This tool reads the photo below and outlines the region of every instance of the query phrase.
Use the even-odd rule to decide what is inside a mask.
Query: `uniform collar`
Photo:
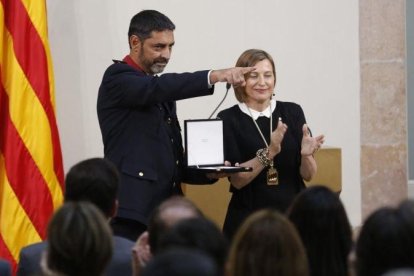
[[[123,61],[137,70],[145,73],[145,71],[129,56],[131,55],[126,55],[123,60]]]

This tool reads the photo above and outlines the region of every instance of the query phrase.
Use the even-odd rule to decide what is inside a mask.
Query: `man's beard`
[[[141,50],[140,59],[144,68],[143,69],[150,71],[146,73],[153,74],[151,75],[162,73],[168,63],[169,60],[161,57],[157,58],[153,60],[150,60],[145,57],[145,53],[143,48],[141,48]]]
[[[162,72],[165,68],[168,62],[169,61],[163,58],[161,59],[162,58],[154,60],[150,68],[152,74],[158,74]]]

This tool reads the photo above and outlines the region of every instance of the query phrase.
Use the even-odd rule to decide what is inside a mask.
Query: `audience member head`
[[[296,229],[288,219],[276,211],[270,210],[260,210],[249,216],[241,226],[237,232],[230,248],[228,267],[228,276],[271,276],[275,275],[282,276],[304,276],[308,275],[308,264],[304,248]]]
[[[205,253],[213,259],[220,270],[223,271],[225,262],[227,258],[228,242],[219,228],[211,221],[205,218],[199,217],[195,218],[191,218],[182,220],[176,223],[164,236],[160,242],[158,250],[161,252],[173,248],[187,248],[200,250],[200,251]]]
[[[112,253],[112,240],[111,231],[107,222],[100,211],[93,205],[87,202],[67,202],[53,215],[48,227],[48,243],[45,257],[42,262],[42,267],[46,275],[86,276],[97,276],[102,274],[110,260]]]
[[[214,261],[207,255],[197,250],[193,249],[174,248],[161,253],[154,257],[144,269],[141,275],[144,276],[196,276],[221,276]]]
[[[117,206],[116,199],[119,183],[119,175],[117,169],[109,160],[101,158],[92,158],[80,162],[74,165],[69,171],[66,176],[65,183],[65,201],[87,201],[93,204],[101,210],[107,218],[111,217],[115,214]]]
[[[199,209],[188,199],[182,196],[173,196],[160,204],[153,212],[150,218],[148,226],[149,240],[150,249],[152,254],[156,254],[158,249],[158,245],[160,241],[167,231],[169,229],[176,223],[181,220],[189,218],[199,217],[203,217],[203,215]]]
[[[383,207],[373,212],[365,221],[362,227],[357,241],[356,252],[356,271],[358,276],[368,276],[381,275],[392,270],[403,268],[414,269],[414,201],[407,200],[403,202],[397,207]]]
[[[272,67],[273,71],[274,82],[273,85],[277,84],[276,83],[276,74],[274,61],[271,55],[266,52],[266,51],[258,49],[250,49],[243,52],[238,59],[235,66],[238,67],[251,67],[255,66],[258,62],[265,60],[269,61]],[[247,96],[246,91],[246,87],[244,86],[239,86],[235,88],[234,87],[236,99],[240,102],[245,102],[245,100]]]
[[[296,227],[306,250],[308,258],[310,271],[310,275],[319,276],[328,276],[333,275],[340,276],[344,276],[348,275],[348,256],[351,250],[352,244],[352,233],[350,224],[344,207],[338,195],[326,187],[320,186],[313,186],[303,191],[295,198],[287,212],[288,218]]]
[[[167,199],[154,209],[150,218],[147,231],[141,234],[137,240],[132,250],[133,263],[133,275],[140,275],[140,272],[152,258],[154,255],[158,254],[158,250],[160,242],[169,229],[180,220],[197,217],[203,217],[203,215],[199,209],[188,199],[182,196],[174,196]]]

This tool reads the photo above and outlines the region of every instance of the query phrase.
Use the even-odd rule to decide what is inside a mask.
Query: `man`
[[[194,203],[188,199],[182,196],[172,196],[164,201],[154,209],[149,219],[148,230],[142,233],[136,242],[132,250],[134,275],[139,275],[142,269],[153,257],[153,255],[157,254],[158,246],[165,235],[174,225],[180,221],[191,218],[203,218],[204,216]]]
[[[159,242],[155,256],[174,248],[180,248],[197,249],[202,252],[213,258],[214,261],[221,272],[220,275],[225,275],[224,270],[227,257],[228,247],[228,241],[219,227],[213,222],[207,218],[190,218],[181,220],[174,224],[166,233]]]
[[[162,72],[170,59],[171,51],[175,42],[173,33],[175,26],[168,17],[158,11],[145,10],[135,15],[131,20],[128,34],[130,53],[121,61],[116,61],[105,72],[99,91],[97,103],[97,112],[104,145],[104,155],[117,166],[121,174],[121,181],[118,199],[120,204],[117,216],[111,223],[115,233],[135,241],[140,234],[145,231],[149,216],[153,209],[169,196],[181,193],[180,183],[184,181],[190,183],[209,183],[209,178],[191,176],[185,171],[182,142],[179,123],[176,113],[176,100],[213,94],[214,89],[213,85],[218,82],[226,82],[234,86],[245,85],[244,74],[254,70],[253,67],[198,71],[193,73],[154,75]]]
[[[71,168],[66,176],[65,183],[65,202],[72,202],[86,201],[95,205],[105,216],[109,220],[116,212],[118,203],[116,197],[119,185],[119,174],[115,166],[108,160],[101,158],[92,158],[81,162],[75,165]],[[113,236],[114,251],[105,275],[132,275],[131,254],[131,250],[135,243],[122,237]],[[40,261],[42,253],[47,246],[47,242],[40,242],[23,248],[20,253],[20,261],[18,267],[18,276],[33,275],[37,275],[40,271]]]

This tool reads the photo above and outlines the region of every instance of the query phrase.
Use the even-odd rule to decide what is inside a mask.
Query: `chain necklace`
[[[267,172],[267,184],[270,185],[278,185],[278,173],[275,167],[274,168],[274,163],[271,159],[269,163],[270,165]],[[269,146],[263,134],[253,116],[250,109],[247,105],[248,104],[244,103],[249,113],[251,118],[257,129],[267,148],[268,150]],[[270,124],[269,130],[270,130],[270,137],[269,141],[271,141],[272,127],[272,114],[271,101],[269,104]]]

